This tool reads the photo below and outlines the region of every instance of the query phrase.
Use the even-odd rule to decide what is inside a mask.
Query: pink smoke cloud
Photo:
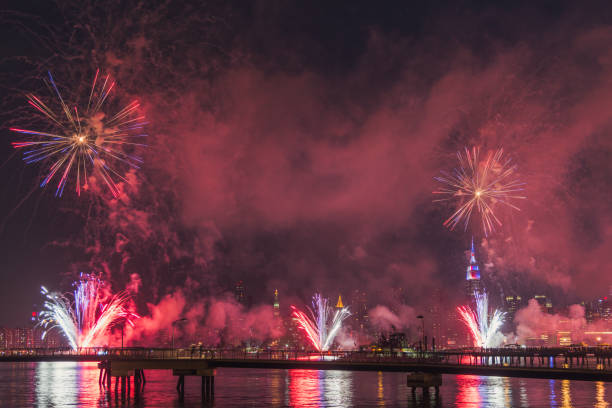
[[[385,331],[398,330],[405,329],[416,324],[416,312],[412,307],[405,305],[400,305],[396,314],[386,306],[378,305],[369,311],[369,316],[372,326],[378,329]]]
[[[154,342],[161,331],[174,332],[177,342],[182,339],[183,343],[188,339],[194,342],[201,342],[207,345],[235,345],[251,340],[261,342],[280,338],[284,333],[282,322],[273,315],[272,307],[267,305],[259,305],[247,310],[240,304],[230,297],[218,298],[204,298],[195,303],[187,302],[185,295],[180,289],[166,296],[156,305],[148,304],[149,314],[136,321],[135,327],[130,331],[130,340],[136,342]],[[173,323],[181,319],[187,319],[178,323]]]
[[[558,340],[557,338],[561,333],[563,337],[570,337],[573,343],[578,343],[584,341],[591,345],[594,345],[602,342],[602,337],[609,341],[610,336],[602,333],[610,333],[610,326],[609,322],[603,321],[598,321],[591,323],[587,323],[585,316],[585,308],[581,305],[576,304],[569,307],[566,313],[562,313],[550,314],[543,311],[538,303],[535,299],[531,299],[526,307],[517,311],[514,320],[517,326],[516,331],[516,341],[521,344],[524,344],[530,340],[539,339],[544,335],[552,339],[550,344],[556,344]]]

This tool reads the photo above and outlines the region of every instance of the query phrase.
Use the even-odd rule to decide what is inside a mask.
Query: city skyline
[[[403,296],[401,288],[397,288],[398,296],[386,305],[369,304],[367,291],[356,290],[351,293],[345,293],[344,297],[351,312],[341,330],[345,344],[329,343],[332,348],[348,346],[346,338],[352,339],[351,348],[387,343],[394,336],[402,336],[403,347],[418,343],[423,333],[431,343],[430,347],[447,348],[470,345],[472,340],[469,330],[461,324],[456,324],[456,311],[443,305],[437,298],[432,299],[427,310],[413,309]],[[498,306],[506,316],[497,344],[511,344],[518,339],[524,345],[562,346],[585,341],[589,344],[606,343],[612,339],[609,328],[612,323],[611,308],[606,296],[593,300],[581,302],[583,320],[571,321],[582,317],[568,314],[569,304],[557,304],[555,309],[547,296],[541,294],[507,296],[501,301],[487,307],[490,313]],[[300,335],[292,314],[293,306],[282,300],[284,295],[275,288],[270,297],[277,334],[273,336],[253,338],[248,337],[223,337],[221,333],[217,333],[223,344],[258,344],[276,347],[309,347],[309,341]],[[16,327],[0,327],[0,348],[67,347],[68,341],[59,328],[49,331],[43,337],[44,329],[35,306],[29,324]],[[464,277],[467,290],[464,297],[467,307],[475,307],[475,296],[495,293],[482,285],[476,251],[472,239],[466,254],[465,266],[468,272]],[[542,321],[540,330],[522,338],[520,333],[530,329],[522,317],[515,322],[516,314],[527,307],[529,300],[535,301],[536,308],[551,319],[557,318],[554,326]],[[241,280],[234,284],[233,296],[236,303],[246,313],[255,305],[251,304],[248,289]],[[198,333],[186,333],[180,329],[171,331],[179,344],[200,342],[206,337],[199,337]],[[169,328],[160,327],[154,338],[148,337],[145,344],[170,345]],[[342,291],[338,291],[337,302],[330,297],[335,309],[343,309]],[[417,313],[422,313],[425,332],[420,331]],[[118,342],[116,335],[104,341],[105,346]],[[411,308],[412,313],[402,313],[398,308]],[[379,313],[379,308],[386,308],[386,313]],[[132,344],[142,344],[140,340]],[[210,347],[214,343],[204,343]]]

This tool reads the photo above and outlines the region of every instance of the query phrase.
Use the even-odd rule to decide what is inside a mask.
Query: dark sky
[[[451,208],[432,203],[433,177],[455,166],[455,151],[477,145],[484,151],[501,148],[518,164],[528,198],[519,211],[498,210],[505,226],[486,239],[478,228],[473,231],[489,288],[495,295],[548,293],[558,304],[608,294],[612,256],[610,95],[612,90],[611,7],[605,2],[577,6],[574,2],[413,2],[233,2],[58,2],[54,5],[19,1],[5,6],[2,12],[2,109],[2,221],[0,232],[1,325],[22,325],[39,299],[39,285],[66,290],[79,271],[102,271],[117,291],[138,280],[143,282],[136,297],[141,311],[179,289],[192,301],[230,289],[236,280],[243,280],[253,303],[268,302],[276,286],[286,298],[306,300],[317,289],[332,297],[356,289],[367,289],[371,305],[392,301],[394,288],[407,288],[406,303],[424,309],[438,287],[446,300],[463,293],[464,261],[472,231],[448,231],[442,225]],[[52,190],[37,188],[44,171],[39,165],[26,166],[9,143],[17,137],[7,127],[38,124],[23,95],[31,91],[50,98],[40,79],[50,69],[67,98],[83,96],[97,67],[117,79],[116,101],[138,98],[149,121],[144,167],[130,176],[120,201],[101,188],[77,198],[72,187],[56,199]]]

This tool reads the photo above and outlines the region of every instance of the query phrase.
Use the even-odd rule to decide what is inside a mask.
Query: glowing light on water
[[[293,312],[292,316],[298,324],[299,328],[304,331],[307,337],[314,347],[319,351],[327,351],[331,346],[342,325],[342,323],[350,314],[348,307],[344,307],[334,310],[329,304],[328,300],[324,298],[319,294],[314,294],[312,303],[313,309],[308,308],[310,316],[291,305]]]
[[[43,339],[49,330],[57,328],[65,335],[71,347],[75,350],[84,347],[95,347],[107,344],[110,330],[114,326],[124,322],[132,326],[135,319],[139,318],[138,314],[128,311],[129,294],[123,291],[113,295],[106,295],[104,289],[104,282],[96,276],[91,274],[81,274],[80,280],[74,283],[75,289],[72,295],[72,300],[68,295],[48,291],[45,287],[41,287],[41,293],[46,297],[43,310],[40,314],[41,320],[40,324],[46,329],[43,335]]]
[[[462,321],[468,329],[472,338],[474,347],[480,347],[489,348],[498,346],[501,338],[501,333],[500,331],[504,321],[505,313],[498,310],[494,310],[489,319],[488,306],[488,297],[486,293],[474,292],[476,308],[475,312],[470,305],[466,305],[456,307]]]
[[[145,118],[137,113],[140,106],[139,101],[133,101],[126,106],[111,113],[112,108],[106,102],[115,85],[108,75],[99,79],[99,69],[95,75],[91,88],[87,105],[69,107],[63,98],[50,72],[45,82],[47,86],[57,97],[55,107],[49,102],[45,103],[42,99],[33,94],[27,94],[28,103],[36,109],[48,123],[47,130],[39,131],[16,128],[10,130],[30,137],[30,140],[13,142],[14,148],[29,148],[24,153],[24,161],[29,164],[45,161],[51,163],[40,187],[45,187],[56,175],[60,175],[55,194],[61,196],[71,174],[75,173],[76,192],[79,196],[82,189],[88,189],[88,175],[100,177],[115,197],[119,196],[118,180],[128,181],[116,168],[110,166],[112,162],[121,163],[137,169],[143,160],[131,152],[136,148],[145,145],[138,140],[147,135],[142,132]]]
[[[480,214],[483,230],[486,236],[495,231],[495,225],[501,227],[502,223],[494,212],[497,202],[516,210],[520,209],[511,202],[515,199],[526,199],[520,192],[524,191],[524,183],[517,178],[517,166],[508,159],[503,157],[503,148],[489,153],[483,161],[480,157],[479,149],[475,147],[471,150],[465,148],[464,152],[457,152],[459,166],[451,173],[443,171],[441,176],[434,178],[443,185],[433,193],[444,197],[434,200],[434,202],[449,201],[455,201],[456,208],[452,215],[444,222],[444,226],[452,230],[463,221],[466,231],[474,209]]]

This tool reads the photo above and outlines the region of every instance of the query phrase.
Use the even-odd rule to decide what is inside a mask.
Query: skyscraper
[[[598,300],[599,305],[600,317],[602,320],[607,321],[611,320],[612,316],[611,306],[611,302],[609,301],[608,296],[603,297]]]
[[[359,331],[363,332],[368,326],[368,311],[367,296],[366,292],[357,289],[352,292],[350,303],[351,317],[353,329]]]
[[[505,300],[506,302],[506,317],[505,322],[507,326],[512,326],[516,312],[519,310],[522,305],[522,300],[521,296],[515,295],[513,296],[506,296]]]
[[[245,289],[242,279],[236,283],[234,291],[236,301],[241,304],[244,305],[246,304],[246,300]]]
[[[276,288],[274,291],[274,292],[273,314],[275,318],[279,318],[280,316],[280,308],[278,296],[278,291]]]
[[[538,303],[543,313],[547,313],[551,314],[553,313],[553,309],[551,300],[545,295],[535,295],[534,298]]]
[[[469,263],[467,267],[466,280],[466,293],[469,299],[474,298],[474,292],[481,292],[482,288],[480,278],[480,272],[478,264],[475,255],[474,242],[472,237],[471,245],[470,258]]]
[[[278,291],[279,290],[275,289],[273,299],[273,313],[275,329],[278,335],[271,339],[270,346],[273,347],[278,347],[280,343],[280,337],[278,337],[282,332],[282,326],[283,322],[280,316],[280,305],[279,300]]]

